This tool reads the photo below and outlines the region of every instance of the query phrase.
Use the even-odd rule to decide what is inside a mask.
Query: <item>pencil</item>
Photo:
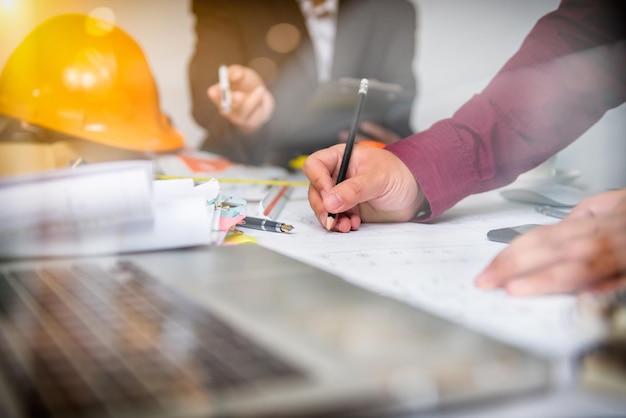
[[[354,115],[350,129],[339,172],[336,183],[337,184],[341,183],[345,179],[354,144],[355,138],[358,130],[359,122],[366,97],[368,88],[368,79],[362,78],[358,90],[358,97]],[[326,224],[326,229],[330,230],[335,222],[336,214],[332,213],[328,213]]]

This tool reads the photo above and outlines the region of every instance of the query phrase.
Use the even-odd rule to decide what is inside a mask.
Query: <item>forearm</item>
[[[625,40],[619,40],[619,32],[598,36],[596,27],[592,30],[574,25],[560,14],[539,22],[520,50],[483,91],[465,104],[451,118],[435,124],[432,128],[387,147],[410,168],[429,202],[432,219],[468,195],[493,189],[511,182],[520,174],[537,165],[572,142],[602,117],[605,111],[624,102],[626,89]],[[558,21],[558,30],[553,29],[554,19]],[[575,44],[570,41],[577,36]]]

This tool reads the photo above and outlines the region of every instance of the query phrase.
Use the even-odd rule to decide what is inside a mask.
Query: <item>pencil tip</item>
[[[329,215],[326,220],[326,228],[329,232],[333,226],[335,222],[335,218],[334,217]]]

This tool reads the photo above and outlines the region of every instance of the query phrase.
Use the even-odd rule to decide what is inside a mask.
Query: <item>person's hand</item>
[[[275,109],[275,104],[274,97],[265,85],[262,79],[258,73],[250,68],[238,65],[229,65],[228,72],[231,90],[231,110],[225,114],[220,105],[220,89],[219,82],[209,87],[207,93],[209,98],[218,108],[222,116],[228,120],[244,133],[250,133],[256,131],[270,119]]]
[[[359,131],[355,137],[355,143],[366,141],[376,141],[386,145],[391,144],[401,139],[396,133],[380,125],[367,121],[362,121],[359,126]],[[346,143],[349,136],[349,130],[343,130],[339,132],[338,137],[339,142]]]
[[[476,283],[480,288],[503,288],[512,295],[535,295],[540,294],[599,291],[626,287],[626,189],[595,195],[580,202],[565,219],[556,224],[536,228],[514,239],[509,246],[498,255],[478,277]]]
[[[357,230],[362,222],[401,222],[410,220],[415,216],[424,201],[424,197],[412,173],[395,155],[383,149],[355,145],[350,161],[345,180],[336,186],[336,180],[346,145],[340,144],[313,153],[305,160],[303,171],[310,181],[308,193],[309,203],[321,225],[325,227],[328,212],[337,214],[333,230],[343,232]]]

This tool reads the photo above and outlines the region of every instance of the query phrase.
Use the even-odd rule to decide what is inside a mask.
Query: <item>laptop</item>
[[[549,388],[552,368],[547,360],[502,343],[392,299],[364,290],[320,269],[254,244],[96,257],[3,261],[0,266],[0,415],[6,417],[215,417],[380,416],[464,405],[468,402],[493,400]]]

